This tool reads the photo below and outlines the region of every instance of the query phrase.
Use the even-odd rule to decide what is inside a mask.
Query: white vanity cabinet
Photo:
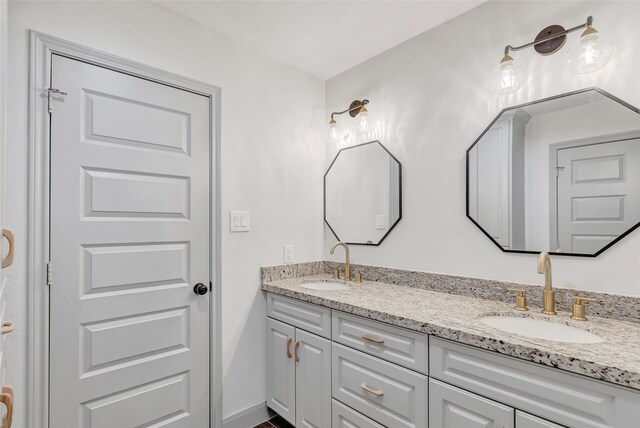
[[[267,405],[296,427],[331,428],[331,341],[296,326],[301,325],[307,327],[316,323],[312,320],[318,320],[318,312],[324,308],[312,307],[310,318],[305,316],[306,305],[278,296],[271,296],[272,308],[282,308],[288,319],[294,326],[269,317],[267,319]],[[268,314],[272,315],[273,311],[268,308]],[[283,314],[277,312],[276,316]],[[329,315],[327,310],[327,321]]]
[[[267,303],[267,402],[268,406],[297,427],[372,428],[388,427],[400,428],[640,428],[640,392],[631,389],[436,337],[274,294],[268,292]]]
[[[563,426],[579,428],[635,428],[640,426],[640,393],[625,388],[533,363],[445,340],[430,337],[430,377],[492,400],[506,404],[521,411],[540,416]]]

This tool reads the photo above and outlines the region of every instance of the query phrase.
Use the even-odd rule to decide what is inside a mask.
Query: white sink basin
[[[558,322],[554,322],[549,320],[525,317],[507,316],[486,316],[479,319],[484,323],[492,327],[511,333],[533,338],[569,343],[599,343],[605,341],[602,338],[588,331]]]
[[[351,285],[341,281],[321,280],[317,280],[315,281],[309,281],[302,284],[301,283],[301,287],[306,289],[326,291],[333,291],[348,290],[352,288]]]

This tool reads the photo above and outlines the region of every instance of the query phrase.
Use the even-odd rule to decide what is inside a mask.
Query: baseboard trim
[[[266,401],[257,404],[223,419],[223,428],[250,428],[255,426],[270,419],[275,413],[267,408]]]

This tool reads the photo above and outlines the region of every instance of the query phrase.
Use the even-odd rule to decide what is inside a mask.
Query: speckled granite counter
[[[531,307],[529,312],[513,311],[513,305],[507,303],[378,282],[365,281],[349,290],[339,291],[318,291],[299,287],[302,282],[317,279],[329,279],[329,274],[314,274],[318,270],[310,269],[308,275],[289,279],[274,279],[263,275],[262,289],[271,292],[360,316],[421,332],[552,367],[640,390],[640,324],[605,318],[592,317],[586,322],[572,321],[566,311],[552,317],[542,315],[539,308]],[[484,315],[507,314],[518,316],[528,316],[560,322],[590,331],[604,338],[604,342],[596,344],[571,344],[531,338],[512,334],[490,327],[478,320]]]

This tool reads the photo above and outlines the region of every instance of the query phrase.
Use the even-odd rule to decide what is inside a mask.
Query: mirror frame
[[[505,249],[495,240],[491,236],[483,227],[470,216],[469,211],[469,156],[470,152],[501,117],[504,113],[537,104],[591,91],[595,91],[640,115],[640,109],[605,91],[597,87],[591,87],[583,89],[569,92],[514,106],[503,108],[473,143],[466,151],[466,175],[465,179],[466,185],[466,190],[465,194],[466,200],[466,216],[492,242],[505,253],[538,254],[544,250],[537,251]],[[587,257],[593,258],[598,256],[621,240],[639,227],[640,227],[640,221],[602,248],[593,254],[571,253],[556,252],[548,251],[549,255],[560,256]]]
[[[348,242],[344,242],[349,245],[379,246],[396,226],[402,218],[402,164],[379,140],[373,140],[371,141],[340,149],[325,172],[323,179],[323,203],[324,223],[329,229],[338,241],[341,241],[334,229],[332,228],[327,219],[327,182],[327,176],[340,155],[344,151],[354,149],[363,146],[376,143],[382,147],[392,159],[398,163],[399,167],[398,171],[399,187],[399,195],[398,202],[399,206],[398,213],[398,219],[392,224],[384,235],[380,239],[377,243]]]

